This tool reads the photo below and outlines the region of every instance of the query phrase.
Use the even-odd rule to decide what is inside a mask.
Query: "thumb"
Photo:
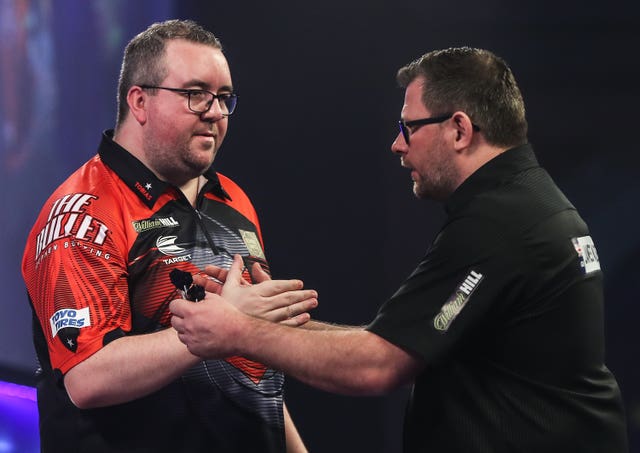
[[[170,302],[169,309],[173,316],[175,317],[182,318],[185,316],[185,312],[187,308],[188,307],[184,304],[188,304],[190,303],[183,300],[182,300],[177,299]]]
[[[243,279],[242,273],[244,267],[244,263],[240,255],[236,254],[234,256],[232,264],[228,272],[226,280],[222,288],[222,293],[224,296],[225,289],[229,289],[241,286]]]

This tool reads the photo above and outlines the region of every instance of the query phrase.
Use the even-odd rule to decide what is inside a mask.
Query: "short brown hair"
[[[465,47],[460,47],[429,52],[399,70],[397,76],[398,83],[404,88],[417,78],[424,78],[425,82],[422,99],[425,106],[435,115],[439,115],[461,110],[468,114],[474,124],[478,125],[489,143],[498,146],[512,147],[526,143],[528,126],[525,116],[524,102],[512,72],[504,60],[487,50]]]
[[[127,45],[125,49],[119,78],[117,103],[118,109],[116,128],[121,124],[130,110],[126,100],[128,92],[131,86],[144,84],[151,85],[159,85],[167,74],[167,69],[164,63],[165,47],[168,40],[183,39],[193,42],[209,45],[222,51],[222,45],[216,36],[192,20],[175,20],[175,19],[153,24],[144,31],[135,36]]]

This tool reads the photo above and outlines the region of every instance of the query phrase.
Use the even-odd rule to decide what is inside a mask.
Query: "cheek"
[[[429,174],[430,170],[433,166],[433,162],[431,154],[427,150],[423,150],[419,158],[415,161],[414,166],[415,170],[422,176]]]
[[[156,141],[165,140],[170,140],[178,134],[178,131],[182,130],[181,124],[179,119],[175,116],[159,115],[155,117],[153,130],[152,134],[156,136]]]

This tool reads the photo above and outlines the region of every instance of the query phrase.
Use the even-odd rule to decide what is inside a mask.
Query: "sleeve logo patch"
[[[50,319],[50,323],[52,334],[52,338],[56,336],[59,330],[70,327],[75,328],[83,328],[91,325],[89,307],[78,310],[72,309],[63,309],[56,311]]]
[[[588,274],[597,271],[601,269],[598,255],[593,241],[590,236],[582,236],[584,237],[572,238],[572,242],[579,258],[580,266],[584,274]]]
[[[483,279],[484,275],[472,270],[466,277],[455,292],[449,298],[442,307],[440,311],[434,318],[433,322],[434,328],[440,331],[446,332],[454,320],[462,310],[469,300],[471,296]]]

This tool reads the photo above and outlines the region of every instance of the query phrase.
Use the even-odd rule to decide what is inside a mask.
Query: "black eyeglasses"
[[[434,124],[443,122],[451,118],[454,115],[451,113],[449,114],[443,115],[435,117],[419,119],[410,121],[399,120],[398,122],[403,138],[408,146],[410,142],[411,128],[415,126],[421,126],[430,124]]]
[[[139,85],[142,89],[159,89],[166,90],[182,94],[188,96],[188,107],[193,113],[202,114],[208,112],[211,108],[215,99],[218,99],[220,107],[224,116],[228,116],[232,114],[235,109],[237,102],[237,94],[233,93],[225,93],[215,94],[207,90],[195,89],[188,89],[172,88],[159,86]]]
[[[434,124],[443,122],[449,119],[453,116],[453,113],[448,114],[435,117],[419,119],[410,121],[399,120],[398,124],[403,137],[408,146],[410,142],[410,136],[412,132],[410,128],[417,126],[421,126],[430,124]],[[473,130],[477,132],[481,130],[478,125],[472,124]]]

